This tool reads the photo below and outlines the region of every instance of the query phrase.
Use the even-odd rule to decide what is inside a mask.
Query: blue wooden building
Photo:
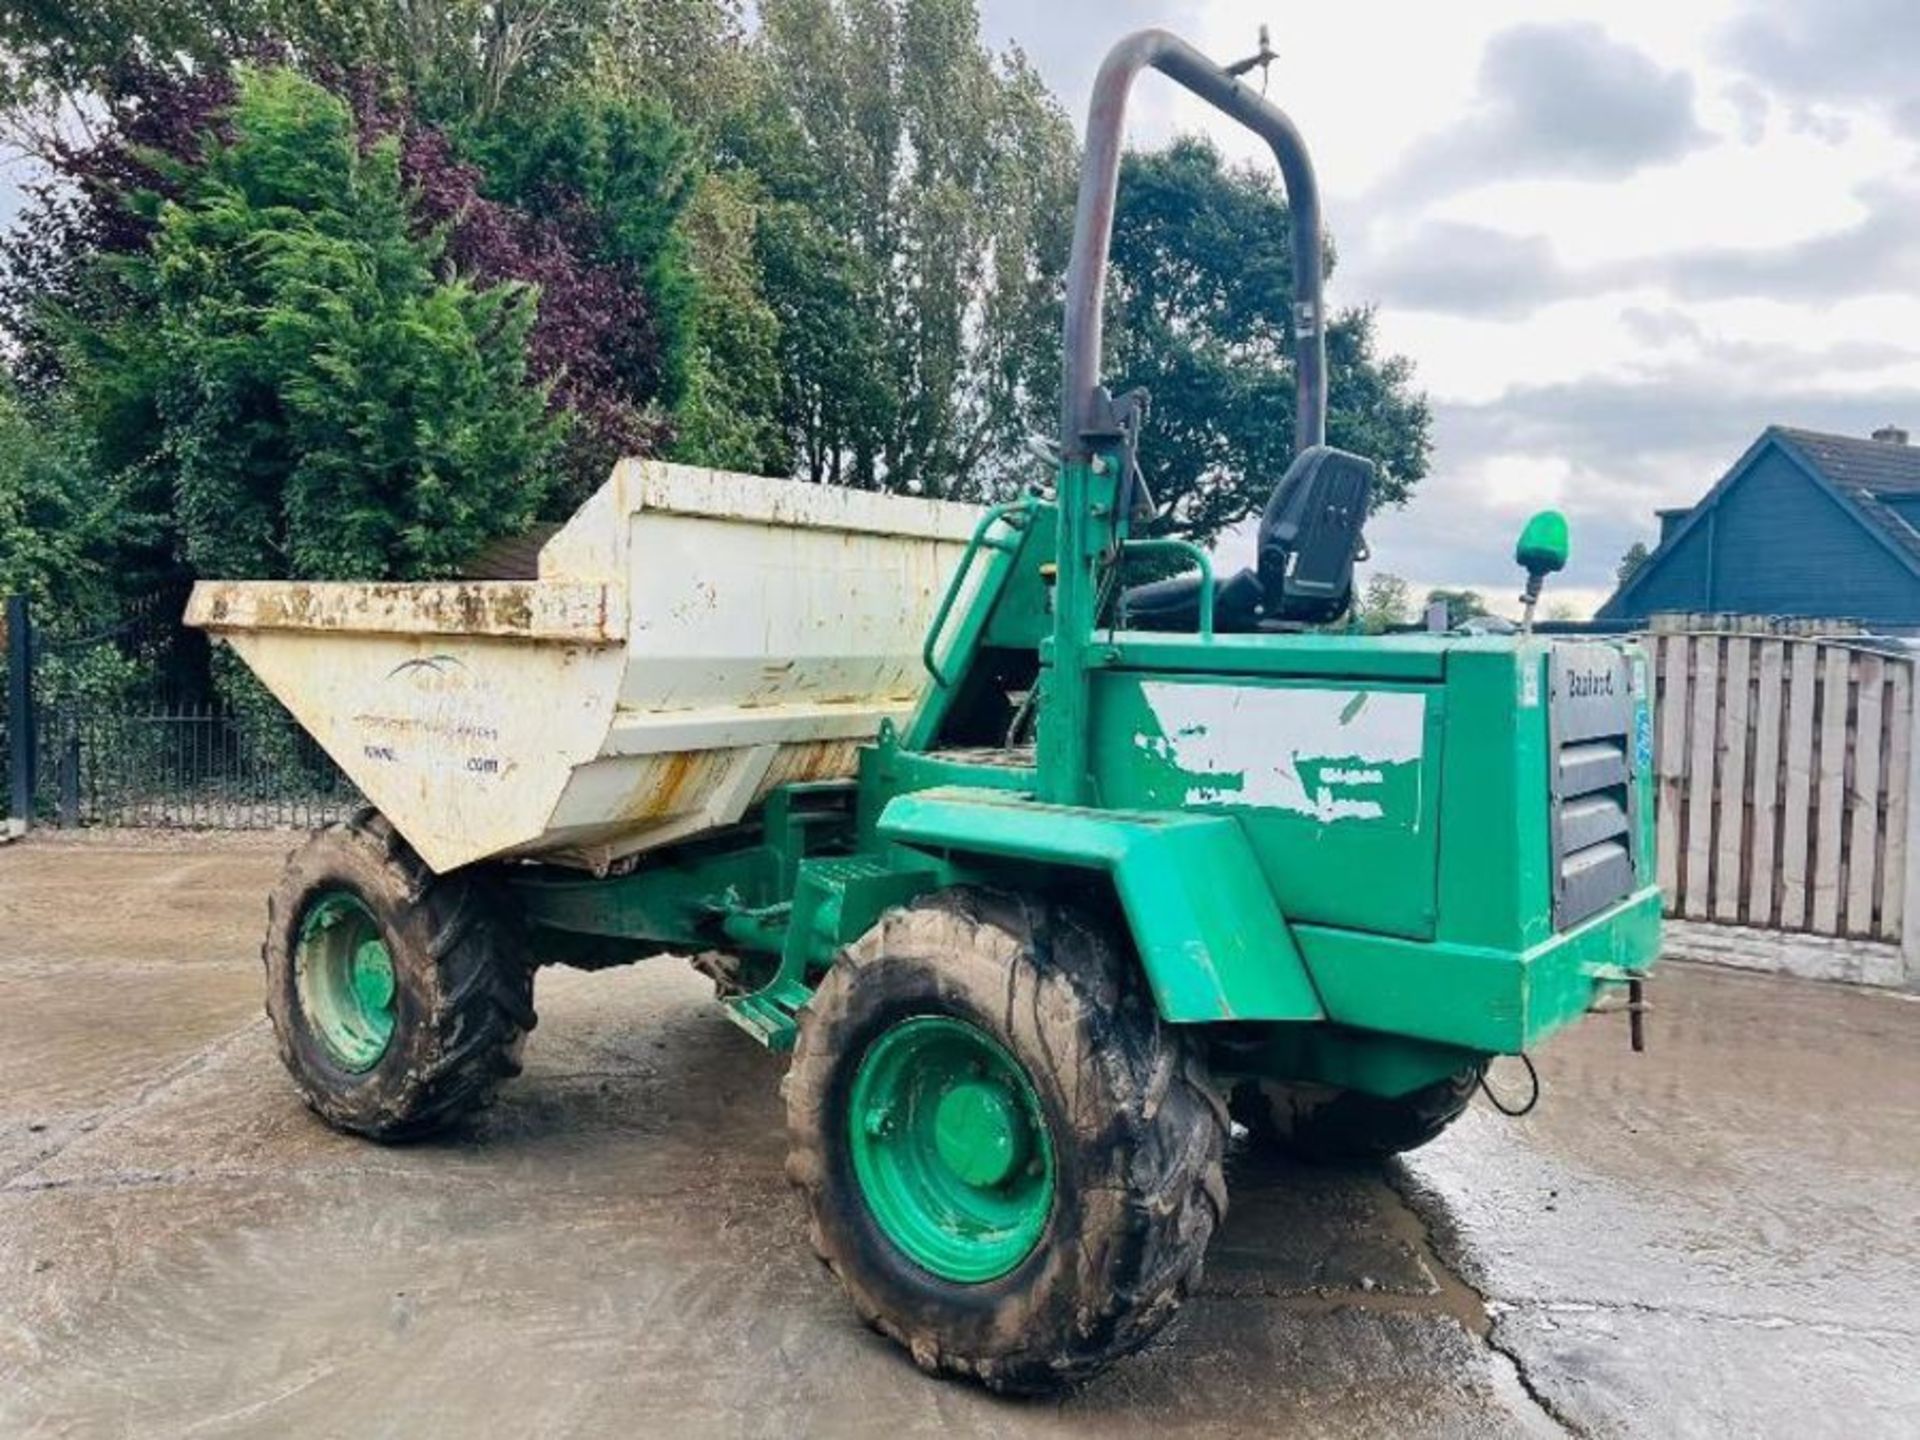
[[[1859,620],[1876,629],[1920,629],[1920,452],[1904,430],[1889,426],[1864,439],[1776,426],[1768,428],[1699,502],[1689,509],[1661,511],[1659,546],[1637,572],[1600,608],[1597,619],[1639,621],[1661,612],[1710,612]]]

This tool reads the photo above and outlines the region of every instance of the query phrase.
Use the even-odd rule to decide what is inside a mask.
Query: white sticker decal
[[[1406,691],[1267,688],[1146,681],[1140,689],[1161,733],[1135,735],[1136,746],[1171,763],[1192,780],[1184,799],[1190,805],[1229,804],[1289,810],[1325,822],[1389,818],[1417,828],[1419,815],[1419,773],[1425,729],[1425,696]]]

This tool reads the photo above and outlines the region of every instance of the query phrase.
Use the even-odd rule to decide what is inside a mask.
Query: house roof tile
[[[1920,497],[1920,446],[1777,426],[1771,432],[1796,449],[1807,463],[1856,504],[1868,522],[1915,560],[1920,562],[1920,532],[1884,501]]]

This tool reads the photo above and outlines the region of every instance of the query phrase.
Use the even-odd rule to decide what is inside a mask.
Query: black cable
[[[1486,1071],[1482,1071],[1479,1081],[1479,1087],[1496,1110],[1512,1119],[1528,1115],[1538,1105],[1542,1088],[1536,1067],[1530,1056],[1523,1052],[1518,1057],[1525,1066],[1531,1082],[1531,1094],[1525,1103],[1517,1108],[1513,1108],[1506,1104],[1488,1082]]]

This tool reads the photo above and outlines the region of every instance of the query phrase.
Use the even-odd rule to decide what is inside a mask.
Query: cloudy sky
[[[1022,45],[1080,122],[1089,83],[1107,44],[1132,27],[1165,24],[1223,60],[1251,51],[1259,23],[1271,23],[1277,52],[1268,91],[1299,123],[1315,153],[1340,262],[1330,289],[1335,304],[1377,304],[1384,344],[1412,358],[1436,411],[1434,468],[1411,505],[1370,527],[1376,563],[1424,587],[1469,584],[1502,601],[1514,591],[1511,539],[1532,509],[1555,504],[1572,517],[1575,559],[1558,595],[1590,608],[1606,595],[1620,553],[1654,533],[1654,508],[1692,503],[1771,421],[1863,434],[1890,420],[1920,432],[1920,0],[1346,0],[1322,6],[1236,0],[981,0],[987,40]],[[1131,139],[1152,146],[1181,130],[1206,129],[1232,154],[1256,158],[1256,144],[1155,75],[1136,90]],[[19,171],[0,173],[0,220],[12,218]]]
[[[1532,509],[1559,505],[1572,518],[1575,556],[1558,594],[1590,607],[1606,595],[1619,554],[1654,531],[1653,509],[1696,500],[1768,422],[1864,434],[1888,420],[1920,430],[1920,0],[1349,0],[1314,7],[1264,1],[984,0],[986,38],[1020,43],[1081,122],[1087,88],[1107,42],[1136,25],[1165,24],[1224,61],[1252,51],[1258,24],[1269,21],[1278,53],[1268,92],[1298,122],[1315,154],[1341,264],[1330,287],[1335,304],[1378,304],[1382,340],[1413,359],[1436,410],[1434,469],[1409,507],[1370,528],[1377,563],[1423,586],[1466,583],[1504,600],[1515,587],[1511,540]],[[1180,130],[1205,129],[1232,153],[1253,157],[1256,146],[1155,75],[1137,89],[1131,139],[1149,146]]]

